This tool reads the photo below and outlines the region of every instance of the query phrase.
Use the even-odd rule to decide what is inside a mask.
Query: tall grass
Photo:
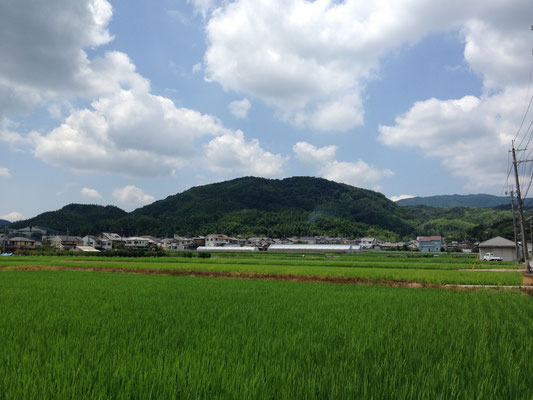
[[[510,292],[457,292],[428,289],[413,290],[397,288],[210,279],[55,271],[26,272],[0,272],[0,399],[107,398],[121,399],[202,398],[315,399],[336,398],[533,398],[533,379],[530,371],[533,343],[527,338],[533,328],[533,303],[530,297]]]

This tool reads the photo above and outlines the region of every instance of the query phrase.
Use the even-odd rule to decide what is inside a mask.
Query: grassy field
[[[214,398],[231,399],[418,398],[422,399],[475,398],[529,399],[533,397],[533,376],[530,369],[533,356],[533,342],[528,338],[533,329],[533,301],[530,296],[508,291],[485,291],[467,292],[432,289],[417,289],[309,283],[99,273],[78,271],[0,271],[0,399],[108,399]]]
[[[476,269],[489,269],[502,268],[516,270],[518,272],[487,272],[471,271],[476,258],[454,257],[448,254],[437,257],[407,257],[403,255],[374,254],[368,253],[349,255],[307,255],[303,258],[301,254],[260,254],[216,254],[211,258],[162,257],[158,258],[114,258],[79,256],[49,257],[51,256],[4,257],[0,258],[0,267],[17,267],[30,265],[47,266],[55,266],[67,268],[108,268],[137,270],[144,269],[179,271],[192,271],[224,273],[242,273],[311,276],[342,277],[359,278],[375,280],[411,281],[439,284],[509,285],[521,285],[523,280],[516,263],[476,263]]]

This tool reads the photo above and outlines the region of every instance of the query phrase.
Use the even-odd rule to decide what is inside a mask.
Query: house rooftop
[[[420,242],[424,242],[437,241],[442,240],[442,237],[440,236],[428,236],[426,237],[419,237],[418,240]]]
[[[499,236],[497,236],[481,243],[477,246],[480,248],[493,247],[512,248],[515,248],[515,243],[512,241]]]

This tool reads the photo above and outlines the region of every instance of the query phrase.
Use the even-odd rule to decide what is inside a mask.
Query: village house
[[[419,248],[421,252],[440,252],[444,244],[442,236],[430,236],[426,237],[416,237],[419,244]]]
[[[117,244],[124,243],[124,239],[119,235],[115,233],[111,233],[103,232],[101,235],[101,239],[103,243],[103,241],[107,241],[111,243],[111,248],[112,248]],[[107,243],[105,247],[109,246]]]
[[[128,237],[124,239],[124,244],[126,248],[133,249],[146,249],[151,247],[151,242],[155,248],[155,244],[151,239],[143,237]]]
[[[34,249],[37,247],[35,241],[26,237],[13,237],[8,240],[7,247],[12,250],[23,250]]]
[[[364,237],[359,239],[359,244],[362,249],[373,249],[378,245],[385,242],[383,240],[378,238],[372,237]]]
[[[205,241],[205,246],[208,247],[216,247],[232,245],[236,245],[238,244],[238,240],[236,239],[223,234],[210,234],[206,236]]]
[[[83,246],[83,238],[76,236],[58,235],[60,236],[49,236],[45,238],[50,244],[53,247],[59,250],[69,250],[73,249],[77,246]],[[43,239],[44,241],[44,236]]]
[[[91,235],[87,235],[82,238],[83,242],[83,246],[87,246],[92,247],[99,250],[111,250],[112,248],[112,242],[109,240],[98,237]]]

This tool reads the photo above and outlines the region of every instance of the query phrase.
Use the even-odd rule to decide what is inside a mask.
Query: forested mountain
[[[39,226],[48,227],[63,232],[68,232],[73,235],[92,233],[120,229],[119,220],[127,215],[127,212],[117,207],[109,205],[107,206],[75,204],[70,204],[56,211],[46,212],[28,220],[18,221],[10,225],[9,228],[17,229],[29,226]]]
[[[54,212],[47,212],[29,220],[14,223],[9,227],[44,226],[77,235],[97,234],[103,231],[109,231],[131,235],[171,236],[175,233],[190,236],[218,233],[247,236],[264,235],[274,237],[316,235],[345,236],[349,237],[378,236],[391,241],[413,238],[419,235],[442,235],[452,239],[483,240],[496,234],[508,237],[512,234],[511,215],[508,211],[469,207],[437,208],[426,206],[399,206],[380,193],[330,181],[320,178],[296,177],[280,180],[248,177],[193,188],[128,213],[114,206],[104,206],[72,204]]]
[[[413,232],[413,227],[400,217],[400,208],[380,193],[345,185],[319,178],[297,177],[280,180],[248,177],[192,188],[182,193],[171,196],[134,211],[126,218],[128,231],[139,229],[161,234],[174,231],[184,234],[205,234],[218,231],[233,234],[261,234],[273,236],[302,235],[320,234],[324,232],[337,235],[360,235],[365,233],[371,226],[380,231],[389,231],[405,235]]]
[[[0,227],[10,224],[12,222],[2,219],[0,219]]]
[[[434,207],[452,208],[453,207],[471,207],[492,208],[496,207],[505,209],[510,208],[510,198],[497,196],[486,194],[479,194],[459,195],[456,194],[452,195],[441,195],[425,197],[416,197],[397,201],[396,204],[403,206],[411,206],[422,205]],[[533,199],[525,199],[524,204],[529,203],[533,201]]]

